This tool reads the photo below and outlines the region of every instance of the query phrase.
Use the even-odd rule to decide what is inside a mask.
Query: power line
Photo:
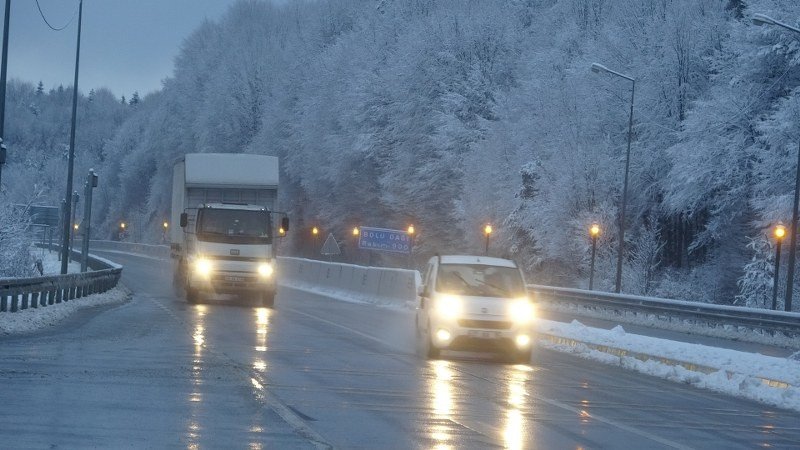
[[[36,0],[36,4],[41,17],[47,26],[51,29],[55,31],[61,31],[68,27],[74,20],[78,12],[77,7],[70,20],[66,24],[61,27],[55,27],[47,20],[39,3],[39,0]]]

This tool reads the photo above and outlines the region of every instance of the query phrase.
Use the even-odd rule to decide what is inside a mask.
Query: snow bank
[[[123,287],[119,286],[104,293],[95,294],[61,303],[44,307],[30,308],[13,313],[9,312],[0,313],[0,335],[20,334],[29,333],[47,327],[55,325],[62,320],[81,309],[105,305],[122,304],[130,298],[130,292]]]
[[[539,320],[540,346],[607,364],[619,366],[627,369],[673,381],[690,384],[697,387],[757,401],[779,407],[800,411],[800,362],[796,357],[780,358],[751,353],[680,342],[626,333],[621,325],[609,330],[587,327],[576,320],[569,324],[553,321]]]
[[[106,305],[110,305],[122,303],[128,300],[131,294],[126,288],[119,286],[109,291],[51,305],[25,309],[17,312],[0,312],[0,335],[22,334],[36,331],[54,325],[80,309]],[[44,275],[55,275],[60,273],[61,265],[57,252],[35,247],[32,251],[33,256],[42,260]],[[68,273],[80,273],[80,264],[71,261],[68,266]],[[112,261],[104,260],[110,264],[117,266]]]

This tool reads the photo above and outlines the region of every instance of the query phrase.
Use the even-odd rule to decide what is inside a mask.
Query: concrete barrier
[[[369,267],[297,258],[281,257],[279,261],[280,284],[305,289],[316,290],[322,293],[334,294],[376,304],[403,306],[413,305],[416,301],[417,286],[421,279],[419,272],[411,270]]]

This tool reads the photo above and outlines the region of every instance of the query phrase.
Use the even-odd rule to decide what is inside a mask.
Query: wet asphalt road
[[[124,264],[123,283],[134,292],[131,302],[118,306],[83,311],[56,328],[30,336],[0,337],[0,448],[313,448],[372,449],[460,448],[621,449],[698,448],[800,448],[800,414],[732,398],[552,352],[537,350],[530,365],[512,365],[486,355],[458,354],[441,361],[423,361],[415,356],[412,313],[334,301],[288,288],[281,289],[274,310],[217,302],[193,307],[174,295],[169,262],[153,259],[109,253],[104,256]]]

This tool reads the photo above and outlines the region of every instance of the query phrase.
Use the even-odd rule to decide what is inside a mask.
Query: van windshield
[[[271,234],[270,217],[267,211],[224,209],[213,209],[205,208],[198,211],[196,229],[197,237],[203,241],[244,244],[248,243],[259,244],[271,244]]]
[[[441,264],[439,268],[436,284],[436,291],[454,294],[472,296],[497,297],[508,297],[513,298],[524,296],[526,292],[524,283],[521,274],[517,268],[502,267],[473,264]]]

